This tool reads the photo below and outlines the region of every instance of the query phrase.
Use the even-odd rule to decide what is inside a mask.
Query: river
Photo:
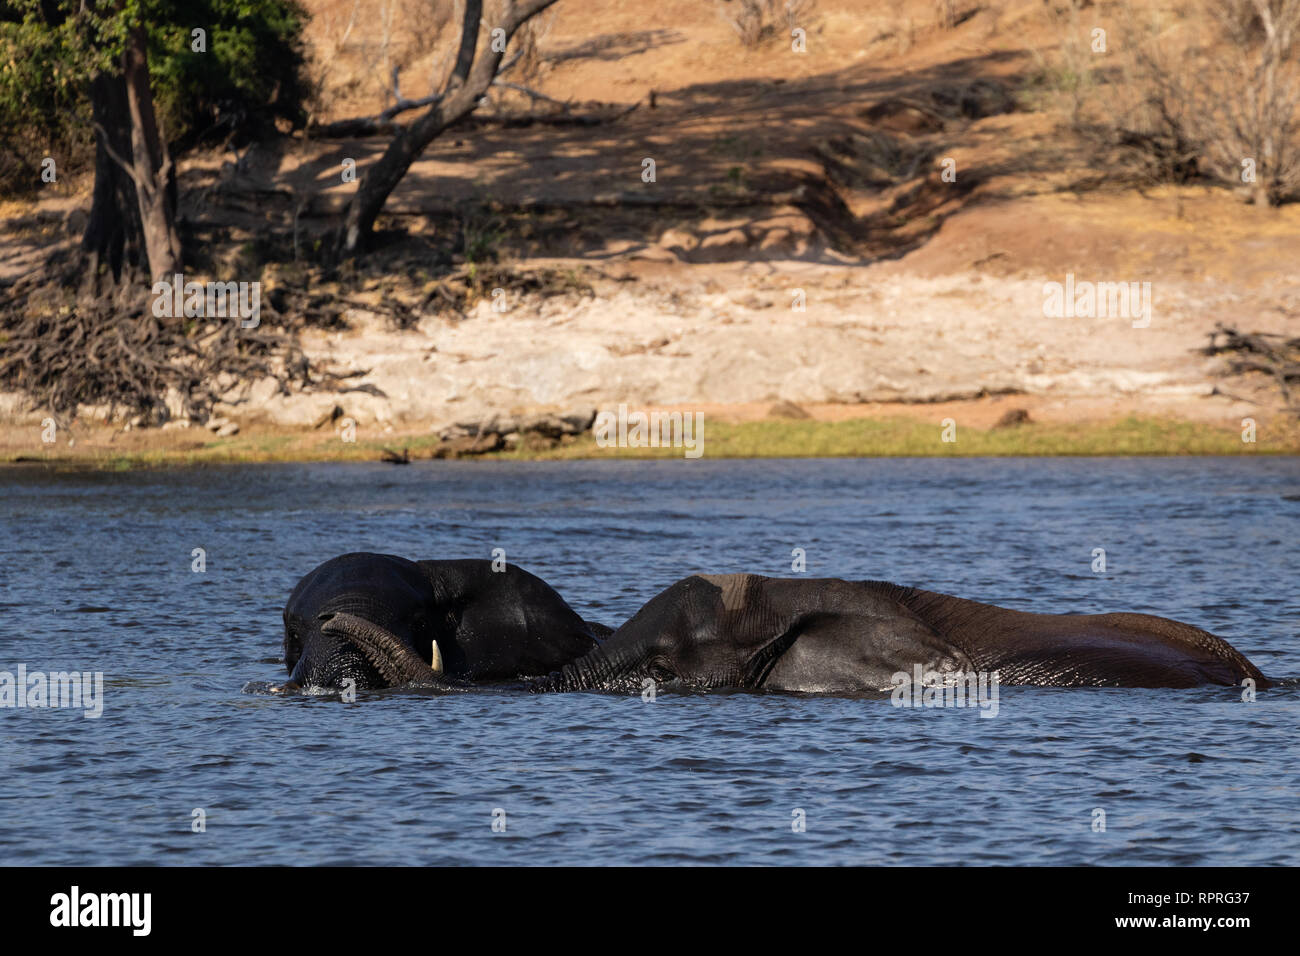
[[[600,694],[363,692],[352,704],[331,696],[272,697],[263,688],[280,677],[280,610],[293,583],[323,559],[350,550],[376,550],[417,558],[505,556],[549,581],[586,617],[616,625],[673,580],[697,571],[790,575],[799,548],[810,576],[885,579],[1036,612],[1138,611],[1174,617],[1223,635],[1272,677],[1300,676],[1300,460],[1246,459],[913,459],[603,462],[420,462],[410,465],[269,465],[106,473],[0,469],[0,670],[103,672],[102,710],[0,708],[0,861],[9,864],[635,864],[1300,864],[1300,690],[1292,683],[1244,702],[1239,688],[1177,690],[1002,688],[995,719],[971,709],[902,709],[880,700],[730,693],[661,694],[654,700]],[[1096,548],[1105,549],[1106,571],[1093,571]]]

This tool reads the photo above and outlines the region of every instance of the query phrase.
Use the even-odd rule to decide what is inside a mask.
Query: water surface
[[[1299,501],[1300,462],[1293,458],[1177,459],[709,461],[248,466],[100,475],[0,470],[0,669],[103,671],[103,717],[67,710],[0,709],[0,862],[45,864],[1068,863],[1175,865],[1300,863],[1300,795],[1296,772],[1300,688],[1269,690],[1247,704],[1233,688],[1178,690],[1002,688],[996,719],[971,710],[903,710],[886,701],[724,693],[630,697],[495,692],[433,697],[411,692],[287,699],[244,691],[280,677],[280,610],[295,580],[326,558],[350,550],[386,551],[414,558],[505,556],[550,581],[585,616],[616,625],[669,583],[693,571],[791,574],[792,549],[805,549],[808,575],[887,579],[1032,611],[1136,610],[1175,617],[1224,635],[1271,676],[1300,676]],[[1105,548],[1107,572],[1092,572],[1093,549]],[[194,809],[205,812],[206,832],[192,832]],[[206,570],[193,572],[193,549],[204,549]],[[493,811],[505,811],[505,833],[493,832]],[[1105,832],[1093,831],[1094,810],[1105,810]]]

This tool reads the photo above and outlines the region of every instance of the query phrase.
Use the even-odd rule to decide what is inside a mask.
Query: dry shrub
[[[1090,24],[1080,21],[1081,0],[1072,0],[1058,62],[1059,88],[1072,94],[1072,119],[1078,128],[1127,150],[1150,180],[1161,182],[1185,182],[1203,175],[1232,186],[1251,202],[1276,204],[1300,198],[1300,10],[1300,0],[1198,0],[1171,13],[1152,7],[1140,12],[1129,4],[1123,17],[1121,42],[1109,41],[1118,50],[1098,57],[1087,44]]]
[[[815,8],[815,0],[720,0],[719,12],[735,31],[743,46],[753,49],[775,37],[799,27],[808,28]]]
[[[1209,5],[1216,24],[1223,30],[1228,52],[1220,57],[1209,57],[1205,71],[1193,75],[1190,92],[1193,105],[1190,124],[1194,139],[1202,145],[1208,170],[1221,180],[1240,183],[1245,194],[1256,204],[1276,204],[1300,196],[1300,67],[1296,47],[1300,25],[1300,0],[1215,0]],[[1244,164],[1254,159],[1254,182],[1246,182]]]

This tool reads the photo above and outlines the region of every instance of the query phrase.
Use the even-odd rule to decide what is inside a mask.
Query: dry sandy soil
[[[594,126],[474,122],[437,139],[392,196],[384,220],[386,277],[369,273],[343,315],[347,328],[304,333],[308,356],[368,373],[354,381],[384,393],[280,393],[274,382],[236,383],[218,412],[238,421],[288,428],[310,426],[337,404],[363,428],[410,433],[496,413],[613,405],[692,407],[739,420],[762,416],[777,400],[797,403],[819,418],[961,415],[975,427],[993,423],[1011,394],[1040,421],[1104,420],[1131,414],[1168,416],[1234,428],[1246,414],[1265,422],[1281,414],[1279,394],[1264,381],[1222,378],[1220,361],[1197,353],[1218,322],[1252,331],[1300,333],[1300,206],[1262,209],[1205,186],[1142,188],[1070,132],[1053,98],[1025,92],[1061,40],[1061,21],[1040,1],[959,5],[960,23],[948,28],[936,18],[943,4],[820,1],[809,21],[806,53],[779,36],[745,50],[713,0],[671,0],[647,6],[610,0],[563,0],[536,30],[536,49],[513,79],[570,107],[538,102],[539,114],[624,117]],[[386,140],[314,140],[297,137],[258,145],[241,158],[215,152],[190,158],[184,169],[185,213],[199,234],[234,246],[296,222],[304,244],[324,234],[356,185],[341,181],[343,159],[366,167]],[[428,40],[428,4],[308,0],[315,67],[324,92],[318,121],[372,114],[390,104],[393,65],[406,96],[422,95],[447,66],[446,41]],[[545,295],[509,290],[452,314],[425,295],[439,271],[419,256],[452,233],[500,267],[568,273],[579,291]],[[1044,285],[1069,275],[1083,282],[1150,282],[1150,327],[1121,316],[1053,317],[1044,314]],[[41,233],[10,207],[0,269],[13,272],[29,260]],[[411,304],[415,318],[403,329],[364,305],[390,294]],[[84,185],[42,202],[45,223],[88,202]],[[506,91],[481,112],[501,119],[535,107],[526,96]],[[9,425],[29,429],[42,415],[10,396],[0,412]],[[654,183],[641,179],[646,157],[657,164]],[[941,175],[950,158],[957,181]]]

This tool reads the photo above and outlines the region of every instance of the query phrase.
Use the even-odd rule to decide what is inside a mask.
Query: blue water
[[[1300,462],[1293,458],[1181,459],[714,461],[257,466],[117,474],[48,474],[20,469],[0,470],[0,669],[103,671],[103,717],[65,709],[0,709],[0,862],[33,864],[408,864],[909,863],[1300,864],[1300,787],[1297,780],[1300,687],[1267,690],[1247,704],[1233,688],[1178,690],[1002,688],[996,719],[972,710],[903,710],[886,701],[724,693],[630,697],[492,692],[436,697],[411,692],[284,698],[254,692],[279,676],[280,609],[295,580],[325,558],[349,550],[383,550],[413,558],[490,557],[493,548],[552,583],[583,615],[615,625],[670,582],[695,571],[791,574],[792,548],[806,549],[808,575],[887,579],[1033,611],[1137,610],[1175,617],[1224,635],[1271,676],[1300,677],[1300,499]],[[1092,573],[1092,550],[1106,548],[1107,572]],[[192,572],[192,549],[205,548],[206,571]],[[195,808],[205,812],[206,831],[192,832]],[[1105,810],[1105,832],[1093,832],[1094,809]],[[505,833],[492,830],[496,809],[504,811]]]

